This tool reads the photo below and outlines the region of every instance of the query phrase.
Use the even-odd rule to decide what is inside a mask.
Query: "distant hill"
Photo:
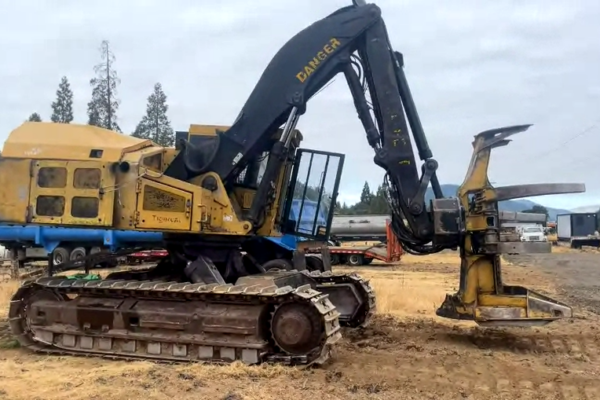
[[[600,209],[600,205],[587,205],[589,206],[585,206],[577,207],[571,210],[574,213],[597,213]]]
[[[521,212],[530,209],[535,205],[543,205],[548,211],[549,217],[551,220],[555,220],[557,214],[570,213],[570,211],[562,209],[558,209],[544,206],[545,205],[528,200],[521,199],[515,200],[503,201],[499,203],[500,210],[507,211]],[[451,184],[444,184],[446,185],[441,185],[444,196],[451,197],[455,197],[459,186]],[[426,202],[434,198],[431,188],[428,188],[426,195]]]

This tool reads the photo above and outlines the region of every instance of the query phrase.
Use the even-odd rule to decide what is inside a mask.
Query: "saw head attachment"
[[[559,319],[572,317],[572,308],[565,304],[521,286],[503,285],[501,269],[501,254],[540,253],[551,253],[551,243],[544,241],[523,241],[518,233],[503,228],[502,223],[510,221],[517,222],[524,219],[524,213],[499,212],[498,202],[534,196],[585,192],[585,185],[581,183],[557,183],[514,185],[496,188],[489,182],[488,169],[492,149],[505,146],[510,142],[509,137],[528,130],[531,125],[516,125],[482,132],[475,136],[471,160],[464,180],[457,193],[457,199],[438,199],[431,201],[436,237],[454,238],[461,250],[460,286],[456,294],[448,295],[436,314],[447,318],[472,320],[483,326],[540,326]],[[545,225],[546,215],[528,214],[527,218],[539,219],[539,223]]]

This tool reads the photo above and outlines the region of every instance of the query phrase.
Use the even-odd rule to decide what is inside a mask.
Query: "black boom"
[[[276,177],[287,152],[298,119],[306,110],[306,103],[338,73],[344,74],[371,147],[375,150],[374,162],[385,170],[394,230],[405,246],[419,253],[438,251],[442,249],[425,245],[433,238],[433,225],[424,203],[425,190],[430,182],[436,197],[442,198],[441,189],[436,176],[437,162],[433,160],[404,74],[402,55],[393,51],[379,6],[356,1],[354,5],[342,8],[306,28],[294,36],[281,48],[268,65],[231,128],[199,147],[187,143],[165,173],[177,179],[186,180],[205,172],[212,171],[218,174],[225,183],[233,181],[253,157],[267,150],[271,155],[263,179],[255,197],[250,219],[255,220],[266,201],[272,180]],[[412,147],[408,124],[411,129],[420,157],[424,162],[419,172]],[[270,148],[269,140],[281,125],[285,125],[280,141]],[[364,94],[368,88],[370,103]]]

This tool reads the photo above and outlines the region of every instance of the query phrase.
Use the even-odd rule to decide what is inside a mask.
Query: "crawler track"
[[[333,285],[337,286],[348,285],[352,285],[362,300],[363,303],[351,318],[340,318],[341,325],[353,328],[359,327],[363,328],[368,326],[376,310],[376,299],[375,294],[368,281],[364,280],[356,273],[349,274],[328,272],[322,272],[316,271],[309,273],[311,277],[316,280],[318,284],[317,289],[327,292],[326,287]]]
[[[161,268],[153,267],[148,269],[112,273],[104,280],[95,281],[48,277],[26,282],[12,298],[9,313],[10,329],[22,346],[38,353],[89,356],[128,360],[141,359],[163,362],[230,362],[238,360],[251,364],[267,362],[310,365],[328,360],[331,347],[341,338],[340,325],[351,327],[366,327],[376,310],[375,295],[369,284],[355,274],[336,274],[329,272],[272,271],[242,278],[234,285],[180,283],[164,276]],[[95,254],[87,257],[94,264],[119,255]],[[81,267],[85,263],[81,260],[62,268]],[[137,249],[127,249],[122,252],[130,252]]]
[[[360,304],[352,304],[358,309],[351,315],[340,315],[340,322],[342,326],[354,328],[363,328],[368,326],[376,310],[376,297],[374,292],[368,281],[365,280],[355,273],[336,273],[329,271],[324,272],[318,271],[304,271],[303,273],[311,277],[317,284],[317,290],[330,294],[330,298],[339,311],[341,304],[337,305],[336,300],[342,302],[343,300],[331,293],[333,287],[338,290],[344,287],[352,286],[355,296],[360,297]],[[118,279],[131,280],[145,280],[152,279],[153,273],[156,267],[112,273],[109,277],[109,279],[113,276]]]
[[[97,356],[124,360],[141,359],[169,362],[230,362],[238,360],[251,364],[266,362],[309,365],[327,360],[331,347],[341,338],[338,313],[327,295],[313,289],[308,284],[294,285],[276,283],[286,279],[301,280],[304,275],[296,271],[278,272],[241,278],[236,285],[199,284],[129,280],[114,280],[92,281],[61,278],[42,278],[25,283],[12,298],[9,313],[9,321],[12,332],[21,345],[35,352],[51,354]]]

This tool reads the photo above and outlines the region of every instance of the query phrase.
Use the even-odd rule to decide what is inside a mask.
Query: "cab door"
[[[298,149],[286,195],[285,205],[281,228],[282,233],[289,234],[317,241],[327,241],[329,236],[345,157],[345,154],[305,149]]]

